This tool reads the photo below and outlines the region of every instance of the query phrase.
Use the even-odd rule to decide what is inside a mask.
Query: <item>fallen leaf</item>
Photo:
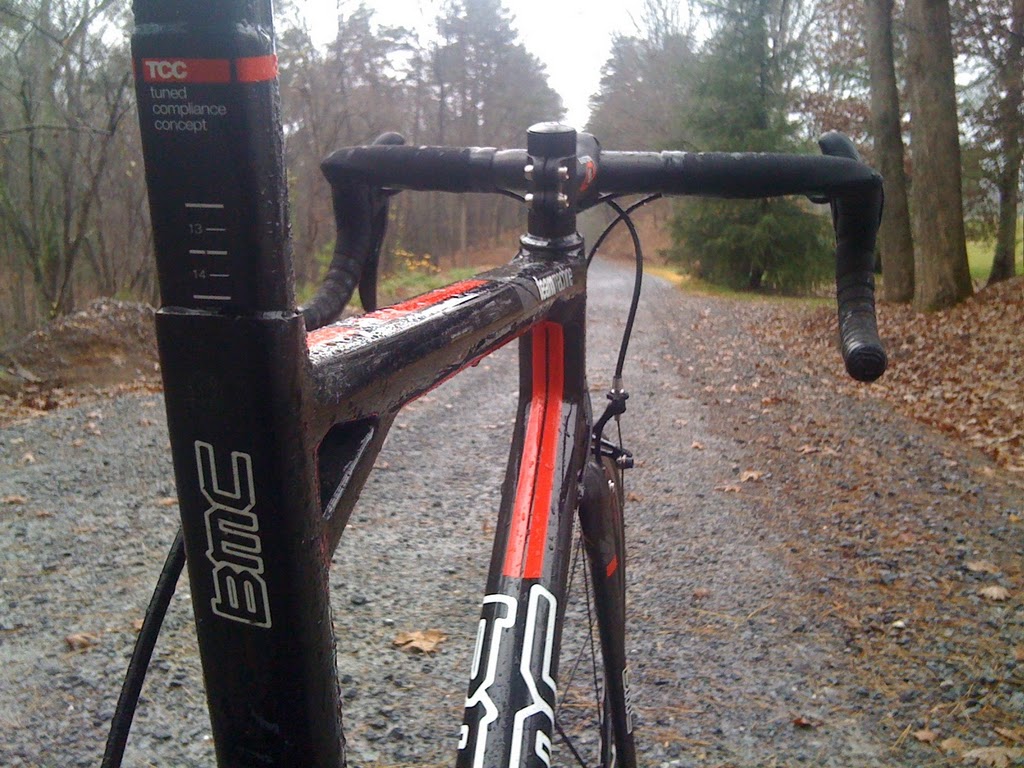
[[[797,449],[798,453],[805,455],[816,453],[820,452],[820,448],[807,444],[805,444]]]
[[[940,749],[947,753],[952,752],[961,753],[965,751],[969,746],[966,742],[956,737],[951,737],[942,741],[939,745]]]
[[[1024,727],[1011,728],[997,727],[994,729],[998,734],[1006,738],[1019,743],[1024,743]]]
[[[703,600],[708,598],[712,595],[711,590],[705,588],[698,588],[693,591],[692,596],[694,600]]]
[[[693,441],[691,448],[694,450],[704,450],[705,448],[704,444],[703,444],[698,441]]]
[[[144,620],[142,619],[135,619],[132,623],[132,627],[136,632],[140,632],[143,628]]]
[[[177,505],[178,501],[177,497],[163,497],[155,502],[156,506],[164,507],[168,507]]]
[[[1017,646],[1014,650],[1014,658],[1016,662],[1024,662],[1024,646]]]
[[[36,460],[34,456],[31,452],[26,452],[21,458],[20,463],[24,465],[30,465],[35,464]]]
[[[937,732],[927,729],[922,729],[913,733],[914,738],[921,742],[932,744],[938,737]]]
[[[976,561],[969,561],[965,563],[965,568],[969,571],[975,573],[982,573],[997,574],[1001,571],[997,566],[989,561],[983,560]]]
[[[394,645],[404,651],[422,653],[434,653],[438,647],[448,637],[439,630],[429,629],[399,633],[393,640]]]
[[[809,729],[817,727],[819,723],[801,716],[798,716],[791,721],[794,727],[802,729]]]
[[[24,496],[15,494],[6,496],[0,499],[0,502],[7,505],[23,505],[29,500]]]
[[[999,586],[989,586],[979,590],[978,594],[986,599],[998,602],[1008,600],[1010,597],[1010,593],[1005,587]]]
[[[716,486],[713,490],[729,493],[741,493],[742,489],[739,485],[722,485],[720,486]]]
[[[94,646],[99,642],[99,638],[96,634],[81,632],[83,633],[74,633],[65,637],[65,642],[69,649],[73,651],[84,650]]]
[[[741,482],[758,482],[764,477],[766,473],[762,471],[752,470],[747,470],[742,472],[740,476]]]
[[[973,749],[961,754],[963,761],[972,761],[979,765],[994,768],[1008,768],[1012,762],[1024,757],[1024,749],[1000,747],[985,747]]]

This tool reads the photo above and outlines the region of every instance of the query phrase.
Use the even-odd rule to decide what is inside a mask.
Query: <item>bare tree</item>
[[[300,283],[314,282],[326,257],[334,229],[330,209],[330,191],[319,170],[320,162],[332,151],[343,146],[369,142],[386,130],[405,130],[407,123],[403,81],[396,58],[409,48],[408,34],[404,29],[378,26],[371,10],[361,4],[351,12],[339,13],[334,40],[323,51],[314,44],[312,32],[299,14],[279,17],[278,49],[285,130],[296,275]]]
[[[131,69],[109,67],[108,47],[98,30],[116,0],[34,0],[15,4],[0,3],[0,57],[6,75],[0,85],[0,133],[5,138],[0,147],[0,223],[7,241],[17,250],[20,267],[31,273],[33,286],[51,316],[73,309],[76,270],[80,261],[99,247],[96,216],[100,191],[115,159],[116,137],[131,109]]]

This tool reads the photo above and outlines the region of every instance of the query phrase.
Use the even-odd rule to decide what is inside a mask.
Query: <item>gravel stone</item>
[[[811,765],[826,768],[954,765],[959,758],[905,735],[920,724],[972,744],[998,744],[993,728],[1024,715],[1021,666],[1009,664],[1021,642],[1021,565],[1023,490],[980,455],[866,397],[838,397],[822,375],[759,343],[758,331],[771,315],[752,304],[681,294],[663,281],[648,278],[627,367],[629,410],[622,420],[625,441],[638,460],[626,477],[631,676],[641,765],[689,768]],[[161,396],[137,392],[0,427],[0,498],[25,497],[25,503],[0,506],[0,766],[97,765],[139,619],[178,524]],[[514,344],[410,405],[393,430],[333,561],[331,598],[351,766],[450,765],[455,751],[516,396]],[[169,612],[129,742],[125,766],[212,766],[214,761],[187,586],[183,580]],[[595,400],[608,386],[630,289],[630,269],[597,261],[592,272],[590,361]],[[977,556],[998,562],[1013,600],[997,605],[977,600],[976,589],[991,579],[963,580],[962,563]],[[392,647],[397,632],[438,628],[449,637],[431,657],[415,657]],[[94,645],[70,652],[65,638],[82,632],[96,637]]]

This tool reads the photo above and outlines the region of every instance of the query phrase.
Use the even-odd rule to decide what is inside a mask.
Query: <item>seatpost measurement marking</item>
[[[189,214],[187,227],[190,237],[201,238],[212,235],[217,236],[227,233],[227,227],[222,226],[223,222],[209,219],[225,209],[225,204],[212,202],[185,202],[185,208]],[[188,253],[195,267],[191,270],[193,279],[204,284],[208,280],[229,280],[232,274],[224,270],[223,261],[218,261],[229,254],[228,250],[212,248],[189,248]],[[227,302],[233,298],[229,292],[196,291],[192,295],[193,299],[201,301]],[[199,216],[200,221],[193,217],[197,214],[206,214]]]

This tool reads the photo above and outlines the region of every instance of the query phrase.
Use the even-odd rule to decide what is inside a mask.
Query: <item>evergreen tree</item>
[[[797,4],[767,0],[726,0],[706,10],[717,20],[717,29],[704,52],[699,66],[695,96],[682,120],[687,134],[681,143],[706,150],[727,151],[798,151],[795,128],[787,120],[788,86],[798,52],[796,44],[787,37],[793,20],[789,15]],[[825,281],[831,268],[830,228],[827,217],[812,212],[802,201],[783,199],[751,201],[692,200],[682,205],[673,222],[674,255],[694,274],[714,283],[742,289],[768,287],[784,291],[798,291]]]

